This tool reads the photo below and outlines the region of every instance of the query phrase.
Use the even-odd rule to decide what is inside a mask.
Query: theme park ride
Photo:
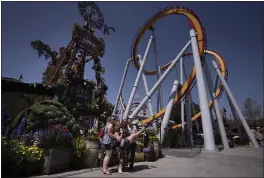
[[[210,110],[214,112],[218,125],[224,149],[230,148],[229,147],[225,129],[218,104],[218,100],[225,89],[225,91],[235,120],[242,124],[247,135],[255,148],[259,147],[258,143],[251,132],[249,127],[227,83],[227,66],[220,54],[215,51],[207,49],[206,36],[205,31],[199,19],[195,13],[186,7],[168,7],[158,12],[143,25],[138,32],[133,42],[131,52],[132,50],[131,58],[127,62],[118,93],[113,114],[116,114],[118,110],[122,110],[122,116],[121,120],[129,118],[133,119],[137,119],[138,115],[142,109],[146,106],[150,117],[141,119],[141,122],[145,124],[153,123],[158,120],[162,120],[160,130],[160,141],[163,142],[170,117],[173,105],[181,102],[181,107],[182,117],[181,124],[175,124],[170,127],[173,129],[184,128],[187,123],[187,127],[189,144],[192,145],[192,121],[202,118],[202,125],[204,141],[204,151],[216,151],[215,141],[213,131],[212,120]],[[190,21],[190,37],[187,43],[179,53],[174,60],[162,66],[158,66],[155,33],[153,26],[155,22],[169,15],[176,15],[185,15]],[[154,114],[151,98],[158,89],[158,102],[161,103],[162,96],[160,87],[168,75],[180,61],[180,65],[181,81],[175,80],[173,84],[167,107],[161,109]],[[125,105],[122,95],[122,91],[128,69],[131,61],[138,71],[128,102]],[[200,105],[200,112],[191,117],[192,107],[191,95],[190,92],[196,82],[197,85]],[[143,79],[146,95],[131,112],[133,102],[141,76]],[[156,70],[146,71],[144,68],[148,53],[151,45],[153,45],[155,57]],[[137,49],[143,36],[148,30],[152,31],[144,56],[137,55]],[[184,73],[184,58],[188,56],[193,56],[194,62],[194,66],[185,83],[183,79]],[[215,82],[212,81],[208,66],[206,59],[207,54],[215,57],[216,61],[211,61],[217,73]],[[157,81],[151,89],[148,88],[147,79],[148,74],[149,76],[157,75]],[[209,90],[211,101],[207,102],[207,94],[206,92],[205,79]],[[186,52],[190,45],[193,52]],[[184,109],[186,109],[186,122],[184,119]],[[153,127],[156,127],[154,123]],[[219,84],[219,79],[221,83]]]

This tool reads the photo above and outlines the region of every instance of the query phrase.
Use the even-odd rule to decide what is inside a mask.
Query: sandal
[[[111,172],[107,170],[108,171],[103,171],[103,174],[110,175],[111,175]]]
[[[105,170],[103,169],[102,167],[101,172],[104,172],[109,171],[107,170],[103,171]]]

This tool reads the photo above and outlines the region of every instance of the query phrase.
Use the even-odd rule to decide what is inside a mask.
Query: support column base
[[[218,149],[214,150],[205,150],[203,147],[201,150],[201,153],[206,155],[209,154],[221,154],[221,153]]]
[[[231,148],[216,148],[216,150],[207,150],[201,149],[201,153],[207,155],[223,155],[224,152],[228,152],[230,150],[234,150]]]

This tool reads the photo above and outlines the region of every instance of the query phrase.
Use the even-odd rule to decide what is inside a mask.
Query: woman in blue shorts
[[[107,121],[104,131],[104,135],[101,141],[102,142],[102,146],[105,151],[105,156],[103,162],[103,170],[102,168],[103,174],[111,175],[109,174],[111,174],[109,170],[108,169],[108,165],[110,161],[113,149],[115,138],[114,134],[115,130],[115,126],[116,118],[114,116],[110,116]]]

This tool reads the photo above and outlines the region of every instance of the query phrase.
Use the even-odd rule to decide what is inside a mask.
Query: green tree
[[[246,119],[251,120],[257,120],[263,118],[262,111],[263,110],[261,105],[258,104],[257,101],[256,101],[251,98],[246,98],[244,102],[243,103],[242,107],[242,111]]]
[[[44,59],[49,59],[51,58],[53,64],[56,64],[57,58],[58,53],[56,51],[52,50],[50,46],[42,41],[40,40],[33,40],[35,41],[31,41],[31,47],[35,50],[37,51],[38,55],[39,58],[43,56],[46,58]]]
[[[44,56],[46,60],[51,59],[51,61],[43,73],[42,78],[42,83],[46,83],[47,82],[49,77],[51,77],[55,71],[55,67],[56,63],[58,60],[58,53],[56,51],[52,50],[50,46],[42,41],[40,40],[33,40],[35,41],[31,41],[31,46],[38,54],[38,58]]]
[[[175,121],[177,124],[181,123],[181,105],[180,103],[175,105],[174,104],[172,111],[170,119],[171,120]],[[192,117],[193,116],[199,112],[200,112],[200,109],[199,104],[198,106],[195,102],[194,105],[195,114],[192,113]]]
[[[94,129],[99,129],[104,125],[105,125],[106,122],[108,117],[112,115],[112,112],[114,108],[114,105],[109,102],[105,96],[103,100],[103,101],[100,106],[100,112],[95,116],[94,121],[95,125],[94,123]]]

